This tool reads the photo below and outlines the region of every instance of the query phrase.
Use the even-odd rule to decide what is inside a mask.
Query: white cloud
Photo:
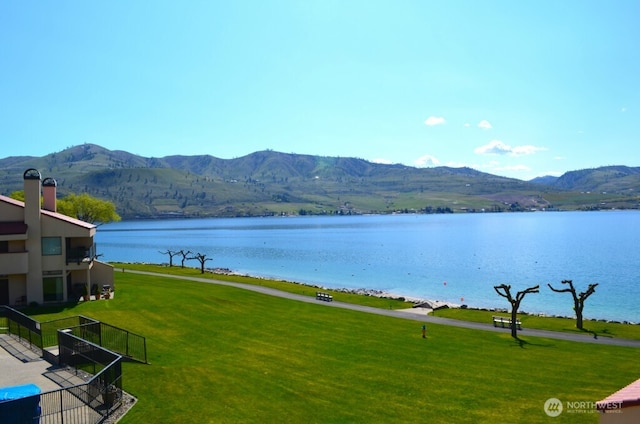
[[[465,123],[464,126],[465,127],[467,128],[471,126],[470,125],[469,123]]]
[[[392,161],[387,159],[381,158],[376,158],[371,160],[372,163],[383,164],[392,164]]]
[[[479,147],[474,150],[475,154],[486,155],[502,155],[519,156],[530,155],[540,151],[547,150],[546,148],[529,145],[518,146],[512,147],[499,140],[491,140],[488,144]]]
[[[513,148],[513,155],[516,156],[530,155],[534,154],[539,151],[544,151],[548,149],[545,149],[547,148],[530,145],[525,145],[521,146],[517,146]]]
[[[414,164],[419,167],[424,167],[437,166],[441,163],[438,159],[433,156],[429,155],[423,155],[414,161]]]
[[[499,140],[491,140],[488,144],[479,147],[474,150],[475,153],[483,155],[488,154],[508,154],[511,152],[512,148]]]
[[[445,123],[445,119],[443,117],[439,117],[431,116],[425,120],[424,123],[425,125],[430,126],[440,125]]]
[[[491,129],[492,127],[492,126],[489,121],[485,120],[483,120],[478,123],[478,127],[482,129]]]

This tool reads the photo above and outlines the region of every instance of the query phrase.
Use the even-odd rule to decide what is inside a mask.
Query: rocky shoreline
[[[323,290],[346,293],[365,296],[372,296],[394,300],[404,301],[413,303],[412,308],[421,308],[435,310],[450,308],[456,308],[485,311],[500,313],[510,313],[510,310],[506,308],[484,308],[472,307],[465,304],[459,304],[437,300],[406,296],[375,289],[359,288],[330,288],[319,285],[298,282],[244,274],[236,272],[228,268],[216,267],[218,268],[205,268],[205,272],[214,274],[229,275],[233,275],[268,280],[280,281],[285,283],[296,284]],[[526,315],[553,318],[575,319],[575,317],[558,315],[536,314],[529,313],[525,311],[519,311],[519,315]],[[622,321],[602,319],[591,319],[595,321],[621,324],[640,325],[640,323],[628,321]],[[167,267],[168,264],[161,264]]]

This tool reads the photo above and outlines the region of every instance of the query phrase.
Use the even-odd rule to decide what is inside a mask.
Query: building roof
[[[25,207],[24,206],[24,202],[16,200],[12,198],[6,196],[0,195],[0,201],[11,204],[15,206]]]
[[[44,209],[40,209],[42,214],[53,218],[59,220],[69,223],[82,228],[91,229],[96,228],[95,224],[88,223],[68,216],[60,213],[48,211]],[[0,195],[0,202],[7,203],[16,206],[24,208],[25,206],[24,202],[13,199],[12,198]],[[9,234],[24,234],[22,233],[16,233],[6,233]]]
[[[605,410],[610,409],[609,405],[615,404],[622,408],[640,405],[640,378],[625,387],[612,394],[606,398],[596,403],[598,410]]]
[[[68,216],[57,212],[53,212],[42,209],[41,211],[42,215],[50,216],[50,217],[67,222],[68,223],[81,227],[89,229],[92,229],[96,227],[96,225],[74,218]]]

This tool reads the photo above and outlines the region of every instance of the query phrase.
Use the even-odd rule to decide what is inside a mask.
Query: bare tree
[[[552,291],[561,293],[562,292],[569,292],[572,294],[574,302],[574,309],[576,316],[576,328],[583,330],[583,314],[584,302],[589,296],[595,292],[595,288],[599,283],[593,283],[588,286],[587,290],[578,294],[577,295],[576,290],[573,285],[572,280],[564,280],[560,283],[568,285],[568,288],[562,289],[557,289],[548,284],[549,287]]]
[[[517,328],[516,324],[517,318],[517,313],[521,302],[527,293],[539,293],[539,285],[533,286],[535,287],[530,287],[522,291],[517,292],[515,298],[511,296],[511,285],[502,284],[494,287],[495,291],[501,296],[506,298],[511,305],[511,333],[512,337],[517,339]]]
[[[204,272],[205,266],[205,262],[213,259],[209,258],[206,258],[206,255],[204,254],[198,253],[194,256],[187,259],[195,259],[199,261],[200,262],[201,274],[205,273]]]
[[[180,253],[180,252],[167,249],[165,252],[158,251],[160,252],[158,253],[170,255],[169,256],[169,267],[172,267],[173,265],[173,257]]]
[[[184,268],[184,263],[187,259],[191,259],[188,255],[192,253],[191,251],[180,250],[179,252],[176,252],[182,256],[181,265],[182,268]]]

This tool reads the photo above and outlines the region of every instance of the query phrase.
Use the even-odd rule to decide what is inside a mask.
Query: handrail
[[[61,365],[66,365],[84,374],[91,370],[93,376],[85,383],[19,399],[3,402],[1,408],[10,408],[18,402],[26,402],[30,400],[39,406],[39,415],[43,418],[57,420],[70,416],[76,418],[75,422],[100,423],[122,404],[122,364],[123,356],[99,344],[75,334],[76,332],[88,334],[87,329],[98,329],[100,335],[115,331],[126,335],[127,345],[130,336],[140,337],[143,342],[143,357],[146,364],[146,340],[141,336],[81,315],[41,323],[26,315],[7,306],[0,306],[0,317],[6,317],[9,332],[23,339],[24,329],[28,330],[29,338],[33,333],[38,335],[41,347],[44,339],[49,347],[51,327],[58,327],[62,323],[81,323],[77,325],[56,329],[57,343],[59,350],[59,361]],[[16,327],[19,333],[13,332]]]

